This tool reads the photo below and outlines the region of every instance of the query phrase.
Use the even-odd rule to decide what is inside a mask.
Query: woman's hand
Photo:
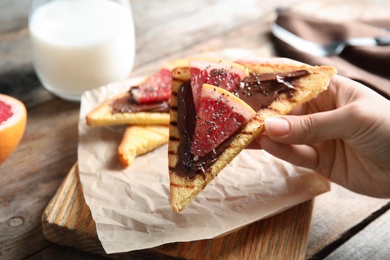
[[[265,134],[258,137],[257,141],[263,149],[277,157],[296,165],[312,169],[333,181],[353,191],[370,196],[381,197],[390,197],[390,101],[363,85],[341,76],[334,76],[331,80],[328,89],[322,93],[318,97],[294,110],[293,115],[267,118],[265,122]]]

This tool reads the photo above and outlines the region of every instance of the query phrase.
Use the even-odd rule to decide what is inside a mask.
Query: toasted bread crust
[[[118,157],[123,166],[127,167],[131,165],[135,157],[149,152],[167,143],[169,138],[169,133],[168,126],[131,125],[127,127],[120,145],[118,148]]]
[[[100,126],[119,125],[126,124],[149,125],[169,125],[169,113],[163,112],[135,112],[115,113],[111,107],[111,103],[115,100],[124,97],[129,94],[127,93],[122,93],[106,101],[87,114],[86,119],[87,125],[92,126]]]
[[[304,69],[310,71],[311,74],[299,78],[295,86],[297,90],[294,92],[293,97],[288,97],[283,94],[268,107],[257,112],[255,116],[242,128],[225,151],[220,156],[210,168],[206,170],[205,177],[198,175],[192,180],[179,175],[174,171],[178,158],[178,147],[181,141],[177,126],[177,91],[184,81],[189,80],[189,67],[184,67],[173,69],[172,94],[170,116],[170,139],[168,145],[168,152],[170,180],[170,192],[172,208],[175,212],[179,212],[186,208],[190,203],[219,173],[230,162],[265,129],[264,124],[265,117],[288,114],[294,108],[316,97],[318,94],[327,89],[328,84],[331,77],[336,74],[336,68],[329,66],[315,66],[288,64],[245,64],[251,72],[260,73],[273,73],[294,71]]]

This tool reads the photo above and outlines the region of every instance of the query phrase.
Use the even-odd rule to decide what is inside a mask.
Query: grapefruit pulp
[[[201,93],[202,88],[203,84],[208,84],[222,88],[230,92],[232,92],[238,88],[242,80],[250,74],[247,68],[238,64],[226,61],[216,60],[218,59],[193,59],[189,62],[191,86],[193,93],[194,100],[195,110],[198,111]]]
[[[203,84],[201,91],[201,96],[199,102],[199,109],[196,118],[196,124],[194,132],[193,141],[191,147],[191,152],[194,156],[195,161],[200,158],[211,152],[220,144],[227,139],[251,119],[256,113],[250,106],[230,92],[224,89],[207,84]]]
[[[161,68],[158,72],[154,74],[147,80],[139,85],[138,88],[132,90],[133,96],[137,103],[150,103],[162,101],[167,100],[171,97],[171,70],[165,68]]]
[[[132,90],[133,96],[136,102],[141,104],[146,103],[151,103],[164,101],[170,99],[171,95],[172,71],[173,68],[188,65],[188,61],[183,59],[177,59],[166,63],[159,71],[152,75],[145,81],[140,84],[137,88]]]
[[[15,149],[18,145],[24,133],[26,125],[27,118],[27,114],[25,106],[22,102],[8,95],[0,94],[0,164],[6,160]]]

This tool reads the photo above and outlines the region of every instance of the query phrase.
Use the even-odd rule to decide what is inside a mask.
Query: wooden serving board
[[[149,249],[117,254],[106,254],[98,238],[94,221],[91,216],[91,212],[86,204],[82,193],[77,164],[75,164],[70,171],[43,213],[42,222],[43,234],[49,241],[107,257],[117,258],[133,256],[138,259],[143,257],[147,258],[154,257],[161,259],[183,258],[188,259],[233,259],[237,258],[244,259],[304,259],[305,257],[308,236],[313,206],[313,200],[305,202],[279,214],[269,218],[256,222],[228,235],[213,239],[190,242],[180,242],[168,244]]]

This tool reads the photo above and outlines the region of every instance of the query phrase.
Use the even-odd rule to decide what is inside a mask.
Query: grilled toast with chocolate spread
[[[171,94],[171,70],[175,67],[188,65],[188,60],[184,59],[177,59],[165,63],[157,72],[149,76],[137,86],[129,86],[129,91],[120,94],[106,101],[87,114],[86,121],[89,126],[102,126],[128,124],[135,125],[169,125],[169,101]]]
[[[159,108],[161,111],[155,111],[151,110],[147,111],[142,110],[143,105],[138,105],[133,102],[130,104],[130,92],[124,92],[104,102],[89,113],[86,117],[86,121],[89,126],[100,126],[121,125],[125,124],[136,125],[169,125],[169,101],[162,102],[156,105],[155,108]],[[132,103],[135,108],[130,108]]]
[[[294,108],[314,98],[327,88],[331,77],[336,74],[336,68],[329,66],[313,66],[297,64],[265,64],[250,62],[239,62],[249,70],[249,76],[240,82],[241,94],[234,93],[253,107],[256,113],[249,121],[230,136],[218,147],[204,157],[203,161],[192,155],[190,147],[193,139],[190,135],[195,131],[187,128],[199,127],[190,122],[197,120],[197,115],[193,115],[190,110],[195,110],[191,94],[191,78],[190,74],[191,66],[174,68],[172,72],[172,93],[170,111],[170,120],[168,149],[171,205],[175,212],[179,212],[185,209],[191,202],[219,173],[229,163],[264,130],[264,121],[266,117],[287,114]],[[261,89],[260,97],[257,101],[249,100],[245,96],[252,96],[251,88]],[[276,86],[277,90],[272,90]]]

